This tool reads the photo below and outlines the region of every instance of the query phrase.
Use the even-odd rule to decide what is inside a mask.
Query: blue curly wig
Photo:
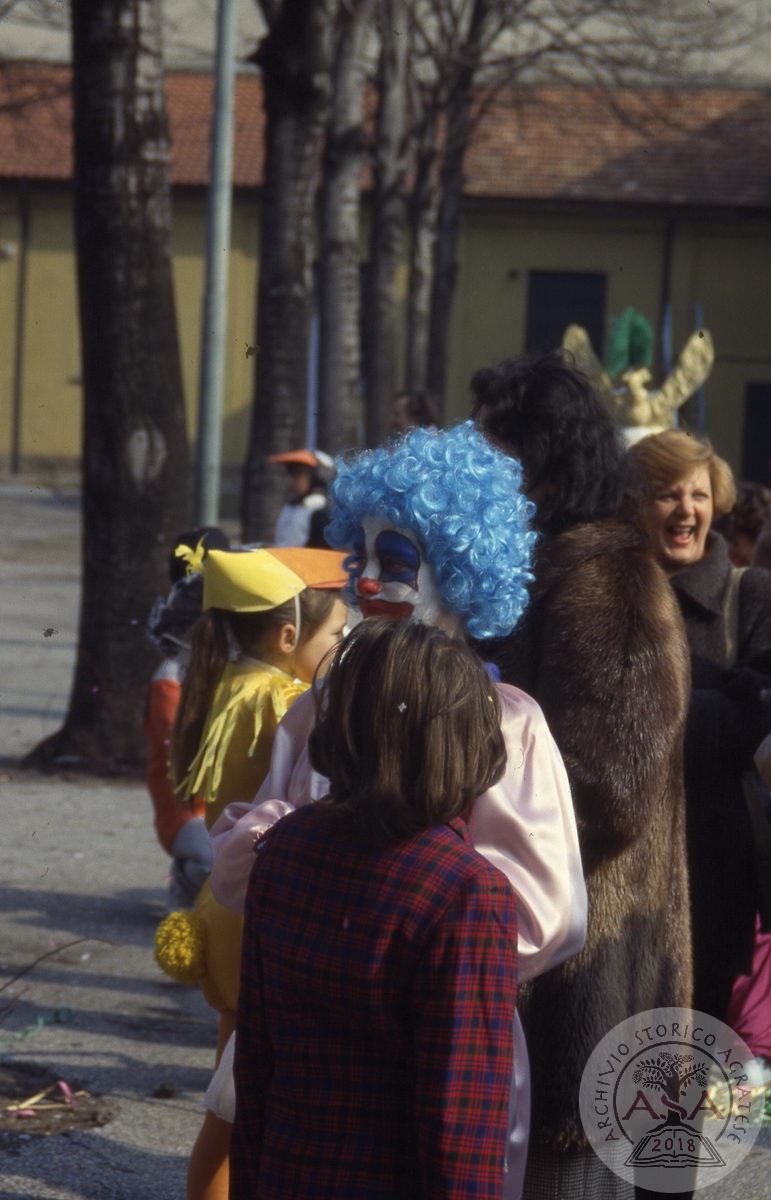
[[[331,489],[331,522],[325,530],[326,540],[336,549],[350,548],[365,516],[379,517],[418,534],[447,610],[460,616],[469,635],[480,639],[505,636],[512,631],[527,606],[532,550],[537,535],[528,529],[535,507],[520,491],[522,476],[520,463],[496,450],[468,421],[446,431],[416,428],[389,445],[337,461],[337,477]]]

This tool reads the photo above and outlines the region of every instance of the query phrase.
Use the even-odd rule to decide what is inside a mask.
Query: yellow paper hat
[[[265,549],[241,552],[211,550],[203,561],[203,609],[218,608],[233,612],[260,612],[275,608],[301,593],[307,585],[296,573]]]

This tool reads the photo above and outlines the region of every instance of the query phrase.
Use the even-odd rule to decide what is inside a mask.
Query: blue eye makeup
[[[374,547],[380,569],[380,582],[397,582],[405,584],[414,590],[418,590],[417,578],[421,563],[420,553],[412,542],[405,536],[393,530],[383,530],[376,538]]]

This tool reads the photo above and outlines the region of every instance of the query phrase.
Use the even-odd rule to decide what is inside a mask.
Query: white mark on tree
[[[154,425],[135,429],[128,439],[126,446],[126,456],[131,477],[140,488],[158,478],[167,458],[167,450],[165,438]]]

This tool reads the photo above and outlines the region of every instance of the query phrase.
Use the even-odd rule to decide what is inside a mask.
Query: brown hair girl
[[[356,627],[336,651],[322,694],[321,709],[309,744],[311,763],[331,781],[329,803],[353,820],[367,840],[385,841],[406,839],[423,829],[446,822],[464,813],[474,799],[502,778],[506,762],[497,693],[483,665],[463,642],[451,638],[437,628],[406,622],[369,620]]]

